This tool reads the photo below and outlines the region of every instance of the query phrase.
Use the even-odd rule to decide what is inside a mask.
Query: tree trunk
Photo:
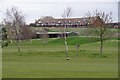
[[[13,40],[11,38],[10,43],[13,43]]]
[[[78,57],[78,47],[76,47],[76,54]]]
[[[78,57],[78,52],[79,44],[76,44],[76,54]]]
[[[103,38],[101,34],[100,39],[100,54],[102,57],[103,51]]]
[[[66,57],[69,58],[68,53],[68,48],[67,41],[65,40],[66,52]]]
[[[17,40],[17,46],[18,52],[21,52],[20,44],[20,40]]]
[[[65,25],[64,32],[64,40],[66,48],[66,54],[67,60],[69,60],[68,49],[68,45],[66,39],[66,27]]]

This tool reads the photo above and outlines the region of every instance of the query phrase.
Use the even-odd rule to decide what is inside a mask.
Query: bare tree
[[[107,14],[104,12],[99,12],[96,10],[93,15],[89,12],[87,13],[86,14],[88,18],[87,20],[88,22],[89,29],[92,29],[88,31],[92,31],[89,33],[99,37],[100,43],[100,53],[102,56],[103,52],[103,48],[104,40],[110,37],[111,35],[111,33],[109,27],[111,26],[110,23],[112,23],[113,19],[112,14],[111,12]]]
[[[28,42],[29,45],[31,41],[32,43],[32,40],[30,40],[36,36],[36,32],[33,30],[32,29],[30,26],[26,25],[26,27],[25,25],[23,29],[22,27],[21,34],[21,40],[24,40]]]
[[[50,16],[43,16],[39,19],[36,19],[35,23],[39,23],[40,20],[44,21],[48,20],[49,21],[54,19],[54,17]]]
[[[62,16],[63,16],[65,25],[64,26],[64,41],[66,48],[66,54],[67,60],[69,60],[68,49],[68,45],[66,35],[67,22],[66,18],[67,20],[72,14],[72,8],[68,7],[67,7],[65,11],[64,9],[64,12]]]
[[[14,38],[15,40],[14,29],[13,31],[14,28],[9,26],[11,25],[9,22],[5,21],[5,24],[7,33],[7,37],[11,44],[12,43],[13,43]]]
[[[20,11],[15,7],[10,8],[12,9],[7,9],[6,12],[6,18],[4,20],[5,24],[7,28],[7,31],[9,35],[8,38],[12,39],[11,40],[15,39],[16,40],[18,52],[22,51],[21,50],[20,45],[21,40],[20,42],[22,29],[25,25],[25,20],[24,16],[21,11]]]
[[[41,39],[43,43],[44,47],[46,45],[49,37],[47,33],[47,31],[44,27],[41,31],[42,35],[41,34]]]
[[[49,20],[54,19],[54,17],[50,16],[44,16],[40,18],[44,20],[48,19]]]

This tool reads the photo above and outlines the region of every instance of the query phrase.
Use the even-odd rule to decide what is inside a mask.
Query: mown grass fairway
[[[68,62],[66,59],[65,51],[65,47],[62,43],[62,41],[60,45],[59,40],[58,40],[57,40],[55,45],[52,41],[56,39],[52,39],[48,41],[48,45],[44,46],[40,44],[39,40],[33,40],[33,43],[29,45],[26,43],[22,44],[22,49],[21,53],[18,53],[15,45],[14,44],[7,47],[3,48],[3,55],[2,53],[3,61],[3,75],[2,73],[3,78],[117,78],[118,76],[118,40],[108,40],[105,42],[104,49],[104,53],[103,51],[104,56],[102,58],[99,54],[99,42],[93,41],[95,42],[90,42],[86,41],[86,44],[83,40],[83,44],[81,43],[77,57],[76,52],[75,46],[71,40],[71,44],[69,44],[69,55],[70,59]],[[73,40],[74,42],[74,37]],[[37,44],[39,43],[40,45]]]

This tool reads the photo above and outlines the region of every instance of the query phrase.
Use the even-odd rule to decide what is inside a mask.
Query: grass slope
[[[96,42],[98,41],[98,38],[84,37],[68,37],[67,40],[68,45],[73,45],[80,44],[84,44]],[[64,38],[59,38],[61,39],[56,39],[48,42],[51,44],[64,44]]]
[[[105,42],[104,47],[104,53],[103,51],[104,57],[101,58],[99,55],[99,42],[87,42],[87,39],[82,41],[81,39],[81,43],[82,42],[79,49],[78,56],[76,56],[76,54],[75,45],[72,45],[76,43],[70,41],[69,50],[69,54],[70,60],[68,61],[66,61],[65,48],[65,46],[61,44],[60,44],[59,39],[53,39],[48,42],[49,45],[46,45],[45,47],[37,42],[39,40],[34,40],[33,42],[30,46],[24,45],[27,43],[22,44],[22,52],[20,53],[17,52],[16,47],[17,46],[12,45],[6,48],[3,48],[3,78],[114,78],[118,77],[118,47],[117,49],[118,40],[109,40]],[[55,44],[51,41],[55,41],[55,40],[59,40],[55,42],[57,43]],[[56,45],[58,44],[59,42],[59,45]]]

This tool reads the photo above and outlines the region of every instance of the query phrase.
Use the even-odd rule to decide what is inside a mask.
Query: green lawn
[[[48,45],[44,46],[40,44],[42,44],[40,40],[33,40],[31,44],[26,44],[28,43],[23,42],[21,49],[22,49],[21,53],[18,53],[15,45],[13,44],[10,45],[10,46],[3,48],[3,52],[2,56],[3,60],[3,75],[2,73],[3,78],[117,78],[118,76],[118,40],[108,40],[105,42],[103,54],[105,55],[102,58],[99,54],[99,42],[93,41],[87,41],[87,39],[81,39],[79,51],[77,56],[76,54],[75,45],[77,41],[73,40],[75,39],[69,38],[72,40],[67,42],[69,42],[69,55],[70,59],[68,62],[66,59],[64,42],[63,44],[62,41],[58,39],[51,39],[48,41]],[[52,42],[57,41],[54,43]]]

